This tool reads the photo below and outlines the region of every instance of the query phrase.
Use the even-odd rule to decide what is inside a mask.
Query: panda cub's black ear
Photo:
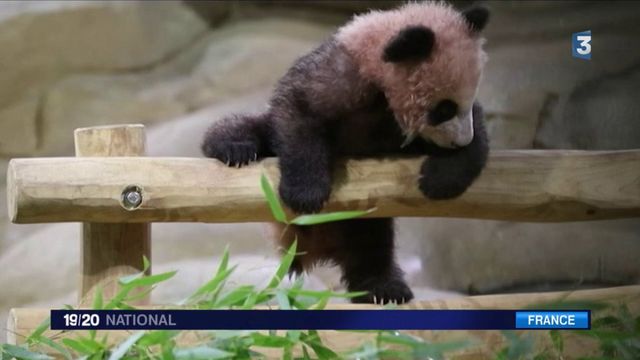
[[[382,59],[386,62],[390,62],[394,63],[412,60],[424,60],[428,58],[432,51],[435,40],[435,35],[431,29],[423,26],[409,26],[400,31],[396,36],[389,41],[385,47]]]
[[[489,10],[485,7],[477,6],[479,7],[472,7],[462,11],[462,14],[471,31],[474,33],[478,33],[482,31],[486,25],[489,19]]]

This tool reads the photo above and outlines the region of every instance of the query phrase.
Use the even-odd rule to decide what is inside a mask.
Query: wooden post
[[[88,222],[82,224],[81,261],[81,282],[79,292],[79,305],[84,306],[90,306],[98,285],[102,288],[104,298],[108,299],[114,296],[118,290],[118,278],[142,271],[143,267],[143,255],[150,259],[151,254],[150,233],[150,223],[125,224]],[[83,128],[74,131],[75,151],[77,157],[134,156],[145,156],[145,141],[144,125],[118,125],[114,126]],[[137,304],[145,304],[149,302],[147,297],[140,300]]]

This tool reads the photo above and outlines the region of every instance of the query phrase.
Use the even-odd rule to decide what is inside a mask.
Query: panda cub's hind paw
[[[239,167],[250,164],[249,163],[257,160],[258,156],[258,149],[255,143],[251,141],[234,141],[228,140],[220,142],[207,141],[203,146],[204,154],[208,157],[217,159],[229,166],[235,167]]]
[[[408,302],[413,299],[414,295],[409,287],[402,278],[397,278],[393,277],[389,279],[380,279],[363,285],[365,290],[356,290],[352,285],[350,291],[368,291],[368,294],[353,298],[352,303],[370,303],[383,305],[386,304],[403,304]],[[356,288],[361,288],[361,286],[357,286]]]

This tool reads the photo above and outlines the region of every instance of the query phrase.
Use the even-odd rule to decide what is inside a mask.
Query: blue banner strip
[[[337,330],[500,330],[523,329],[590,329],[590,310],[570,311],[464,310],[399,310],[384,309],[380,310],[51,310],[51,330],[132,330],[155,329],[194,330],[292,330],[296,329]]]

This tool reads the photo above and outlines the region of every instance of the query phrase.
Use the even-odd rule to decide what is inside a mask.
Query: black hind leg
[[[225,118],[213,124],[207,132],[201,147],[205,156],[218,159],[229,166],[234,166],[239,167],[247,164],[260,158],[273,155],[269,145],[270,126],[268,114],[254,116],[240,115]]]
[[[395,261],[394,256],[394,242],[393,219],[389,218],[382,218],[378,219],[359,219],[344,221],[343,231],[345,236],[341,238],[339,256],[336,260],[343,270],[343,280],[346,284],[349,291],[367,291],[369,294],[351,299],[355,303],[374,303],[385,304],[390,302],[395,303],[404,303],[410,301],[413,297],[412,292],[403,279],[403,273]]]

